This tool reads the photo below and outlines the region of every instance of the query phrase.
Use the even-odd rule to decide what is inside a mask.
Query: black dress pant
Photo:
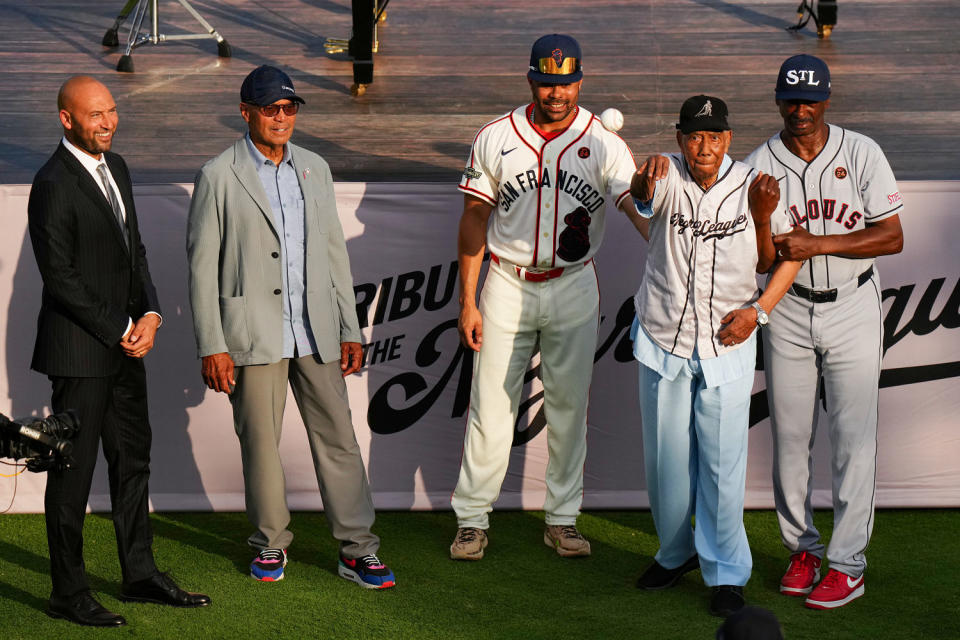
[[[152,533],[148,511],[148,487],[151,432],[148,417],[145,368],[141,359],[125,358],[120,370],[112,376],[83,378],[50,376],[53,388],[52,408],[55,413],[73,409],[79,418],[80,428],[73,442],[74,468],[63,471],[48,471],[45,498],[45,513],[54,597],[65,598],[89,588],[82,555],[84,518],[100,441],[107,462],[112,511],[123,581],[129,583],[148,578],[157,573],[152,551]]]

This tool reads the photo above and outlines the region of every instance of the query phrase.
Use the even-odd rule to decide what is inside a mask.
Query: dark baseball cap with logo
[[[306,102],[296,94],[291,80],[288,75],[278,68],[266,65],[262,65],[250,72],[243,81],[240,92],[242,102],[258,106],[266,106],[283,99],[288,99],[302,104]]]
[[[783,640],[784,636],[778,620],[773,612],[759,607],[748,606],[740,609],[726,619],[716,633],[716,640]]]
[[[778,76],[775,95],[777,100],[804,100],[814,102],[821,102],[827,100],[830,96],[830,72],[826,62],[814,56],[806,54],[801,54],[790,57],[782,64]]]
[[[687,99],[681,107],[679,118],[676,128],[686,135],[696,131],[726,131],[731,129],[727,120],[728,110],[724,101],[715,97],[703,95],[698,95]]]
[[[548,84],[569,84],[579,81],[583,77],[582,68],[581,51],[578,42],[571,36],[560,34],[551,34],[540,37],[532,46],[529,69],[527,74],[528,78],[539,83]]]

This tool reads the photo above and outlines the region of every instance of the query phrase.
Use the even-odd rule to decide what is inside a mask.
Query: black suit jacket
[[[120,155],[106,152],[106,162],[119,189],[126,212],[130,250],[124,242],[123,233],[108,201],[94,179],[71,153],[61,144],[35,176],[28,202],[29,233],[43,282],[42,304],[38,319],[38,330],[31,368],[47,375],[67,377],[102,377],[116,373],[124,356],[119,344],[131,318],[135,322],[147,311],[159,312],[158,298],[149,273],[145,251],[139,232],[129,172]]]

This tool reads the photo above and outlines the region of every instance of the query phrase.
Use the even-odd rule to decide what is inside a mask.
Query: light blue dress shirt
[[[301,357],[315,353],[317,350],[306,309],[306,279],[304,202],[296,170],[288,146],[285,146],[283,158],[278,166],[264,156],[254,145],[248,134],[246,141],[272,210],[275,228],[281,239],[281,262],[283,311],[282,358]]]

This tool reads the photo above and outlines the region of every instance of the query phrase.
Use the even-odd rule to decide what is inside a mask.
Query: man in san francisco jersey
[[[830,95],[830,76],[827,64],[812,55],[797,55],[786,60],[780,68],[775,96],[785,127],[747,157],[746,163],[778,178],[783,202],[796,228],[792,234],[772,238],[778,255],[788,260],[807,260],[764,333],[765,372],[774,443],[774,496],[783,542],[792,555],[779,589],[786,595],[806,597],[805,606],[821,610],[842,606],[864,594],[865,551],[872,531],[875,490],[878,387],[882,353],[881,294],[874,257],[901,251],[903,239],[899,215],[903,207],[895,178],[881,149],[871,138],[824,122]],[[811,514],[811,452],[818,415],[818,391],[822,389],[832,449],[834,528],[826,553],[831,569],[817,586],[824,549]]]
[[[647,489],[660,546],[653,562],[636,583],[638,588],[655,591],[673,586],[683,574],[699,567],[705,584],[712,588],[710,613],[725,617],[744,606],[743,587],[751,576],[752,560],[743,521],[749,414],[756,358],[756,328],[766,324],[768,314],[783,296],[801,265],[796,262],[780,262],[765,292],[758,292],[756,277],[758,263],[762,271],[770,265],[757,254],[757,235],[770,237],[771,231],[786,232],[791,228],[784,210],[777,208],[779,193],[776,180],[726,156],[732,136],[723,100],[701,94],[685,101],[680,111],[677,138],[681,153],[651,157],[639,169],[630,189],[645,213],[651,213],[650,244],[644,278],[635,299],[634,354],[639,364],[639,386]]]
[[[599,292],[593,257],[603,237],[605,208],[609,202],[623,210],[642,233],[647,229],[629,196],[630,181],[636,167],[630,150],[618,136],[604,129],[597,117],[577,105],[582,76],[580,46],[571,36],[552,34],[534,42],[527,76],[534,100],[485,125],[476,136],[459,188],[465,195],[458,239],[461,308],[458,326],[463,345],[475,351],[470,405],[459,480],[451,501],[458,520],[458,532],[449,552],[453,559],[479,560],[487,545],[488,514],[498,496],[507,469],[525,371],[538,344],[540,350],[549,456],[546,473],[546,529],[543,541],[564,557],[589,556],[590,546],[575,527],[582,499],[587,407],[598,328]],[[478,305],[476,299],[478,278],[486,249],[490,251],[490,266]]]

